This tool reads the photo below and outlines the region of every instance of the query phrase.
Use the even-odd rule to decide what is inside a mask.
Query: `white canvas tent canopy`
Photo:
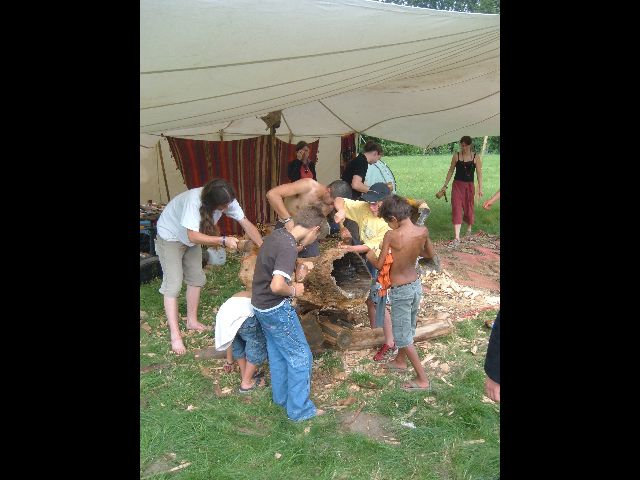
[[[364,0],[141,0],[141,68],[140,72],[141,198],[158,198],[158,183],[164,193],[156,145],[161,135],[213,140],[235,140],[269,133],[260,117],[277,110],[283,111],[281,125],[277,130],[278,138],[290,142],[319,140],[318,181],[329,182],[339,177],[340,135],[355,132],[425,147],[433,147],[458,140],[462,136],[499,135],[500,24],[498,15],[472,14],[407,7]],[[162,153],[169,185],[182,182],[164,139]],[[143,196],[143,175],[148,179],[149,195],[155,190],[155,196]],[[179,190],[169,189],[172,197],[186,188]]]

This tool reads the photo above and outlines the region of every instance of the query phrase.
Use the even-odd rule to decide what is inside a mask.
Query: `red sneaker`
[[[393,352],[395,349],[395,345],[391,346],[386,344],[383,344],[381,348],[378,351],[373,358],[374,361],[379,361],[383,360],[389,351]]]

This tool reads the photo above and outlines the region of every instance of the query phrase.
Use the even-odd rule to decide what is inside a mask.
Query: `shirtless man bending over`
[[[280,185],[269,190],[266,195],[267,199],[279,218],[275,226],[276,229],[283,226],[290,232],[294,225],[292,218],[303,207],[315,204],[320,206],[324,215],[328,215],[334,210],[334,198],[339,197],[350,198],[352,193],[351,186],[343,180],[337,180],[325,186],[310,178],[306,178],[293,182]],[[304,258],[318,256],[320,253],[318,240],[302,249],[298,256]],[[323,229],[328,232],[326,224]]]

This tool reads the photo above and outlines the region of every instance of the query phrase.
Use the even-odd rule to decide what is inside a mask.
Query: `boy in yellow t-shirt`
[[[336,223],[341,223],[345,218],[355,221],[358,225],[361,244],[357,245],[341,245],[346,251],[364,254],[372,250],[377,256],[380,252],[380,247],[386,233],[390,228],[385,220],[378,216],[378,211],[384,199],[392,194],[386,183],[375,183],[361,197],[363,201],[359,201],[338,197],[333,201],[336,212],[334,219]],[[383,327],[385,342],[374,357],[375,362],[383,360],[387,354],[395,355],[397,352],[392,331],[390,314],[383,304],[377,307],[384,309],[384,321],[376,320],[376,305],[378,298],[376,284],[378,272],[367,260],[366,262],[373,279],[372,291],[366,302],[371,328]],[[383,318],[380,313],[378,319]]]

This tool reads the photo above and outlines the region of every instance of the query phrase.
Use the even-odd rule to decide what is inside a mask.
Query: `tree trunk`
[[[323,333],[324,341],[328,343],[331,346],[338,349],[343,350],[347,349],[350,345],[352,341],[352,329],[346,328],[332,322],[328,319],[324,318],[319,320],[320,327]]]
[[[452,331],[453,326],[447,315],[436,315],[438,316],[418,317],[416,330],[414,338],[414,342],[433,338],[447,334]],[[359,350],[377,347],[384,343],[384,334],[382,328],[371,329],[369,328],[355,330],[351,336],[351,342],[349,346],[349,350]]]
[[[324,337],[323,331],[317,319],[318,319],[317,310],[314,310],[299,316],[301,325],[308,343],[312,351],[314,352],[321,348],[321,346],[325,338]]]

